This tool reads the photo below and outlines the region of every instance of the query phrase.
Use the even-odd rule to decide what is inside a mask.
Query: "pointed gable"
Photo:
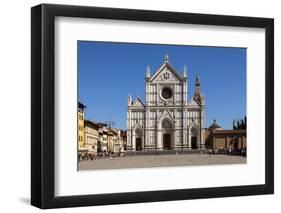
[[[195,97],[194,99],[194,95],[189,102],[188,105],[193,108],[199,108],[200,106],[200,105],[197,99]]]
[[[167,118],[171,121],[174,122],[174,118],[171,113],[168,109],[166,109],[162,112],[161,116],[160,116],[158,121],[162,121],[163,119]]]
[[[145,107],[145,105],[141,99],[140,97],[137,97],[133,103],[132,102],[132,106],[137,107]]]
[[[164,81],[171,82],[182,82],[183,77],[178,73],[174,67],[170,65],[168,61],[165,61],[157,71],[151,76],[150,81],[151,82],[166,82]]]
[[[193,128],[197,129],[198,127],[196,123],[196,120],[192,120],[192,121],[188,126],[189,129],[191,130]]]
[[[143,127],[143,123],[140,122],[142,121],[137,121],[135,125],[132,127],[135,129],[139,128],[140,129],[144,128]]]

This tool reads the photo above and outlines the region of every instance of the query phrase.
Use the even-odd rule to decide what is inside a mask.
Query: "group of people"
[[[216,150],[211,149],[207,149],[207,153],[210,154],[223,154],[236,155],[240,155],[244,157],[246,157],[246,148],[238,149],[235,150],[230,148],[221,147],[220,149]]]
[[[93,152],[89,152],[81,153],[78,154],[78,160],[79,162],[84,161],[94,160],[101,159],[109,158],[120,157],[125,157],[125,150],[120,148],[118,152],[108,151],[105,149],[104,149],[100,152],[96,152],[98,153]]]

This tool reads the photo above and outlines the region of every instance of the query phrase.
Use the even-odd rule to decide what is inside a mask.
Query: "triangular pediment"
[[[175,68],[171,66],[168,62],[164,62],[160,68],[151,76],[150,81],[151,82],[182,82],[182,76],[177,72]]]
[[[160,121],[160,123],[163,119],[167,118],[171,121],[174,122],[174,119],[171,113],[168,109],[165,109],[162,113],[158,121]]]
[[[143,123],[142,125],[141,121],[138,121],[134,126],[133,128],[136,129],[138,128],[141,129],[143,128]]]
[[[190,101],[189,105],[192,106],[194,106],[199,107],[200,105],[200,104],[197,99],[197,98],[193,96],[191,100]]]
[[[188,128],[191,130],[193,127],[197,129],[198,128],[196,124],[195,120],[191,120],[193,121],[189,124],[191,125],[188,125]]]
[[[140,97],[135,98],[137,99],[132,103],[132,106],[139,107],[145,107],[145,105],[142,101]]]

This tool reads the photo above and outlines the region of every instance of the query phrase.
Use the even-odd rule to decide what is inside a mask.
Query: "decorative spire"
[[[150,78],[150,69],[149,64],[146,69],[146,78]]]
[[[196,77],[195,87],[195,91],[194,98],[198,101],[199,105],[205,105],[205,100],[203,95],[201,94],[200,89],[200,79],[198,73]]]
[[[167,62],[169,61],[169,58],[167,53],[164,58],[164,61]]]
[[[184,66],[183,77],[186,78],[187,78],[187,68],[185,64]]]
[[[201,92],[200,91],[200,79],[198,73],[196,77],[195,89],[195,93],[200,96]]]
[[[129,94],[127,98],[127,105],[130,106],[132,102],[132,98],[130,94]]]
[[[197,73],[196,80],[196,86],[200,86],[200,79],[198,74]]]

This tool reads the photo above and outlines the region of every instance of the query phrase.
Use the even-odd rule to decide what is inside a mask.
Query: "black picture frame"
[[[268,18],[245,17],[233,16],[200,14],[156,11],[105,8],[99,7],[75,6],[46,4],[42,4],[31,8],[31,204],[42,209],[51,208],[84,206],[131,203],[163,201],[205,198],[211,198],[268,194],[274,193],[274,19]],[[264,28],[266,33],[265,64],[265,85],[266,102],[265,111],[266,119],[265,138],[260,138],[265,141],[265,184],[257,185],[215,187],[215,188],[182,189],[172,190],[119,193],[71,196],[66,196],[56,197],[54,194],[55,185],[54,156],[55,108],[54,59],[54,21],[57,16],[71,17],[92,18],[156,22],[209,25],[246,27],[257,28]]]

